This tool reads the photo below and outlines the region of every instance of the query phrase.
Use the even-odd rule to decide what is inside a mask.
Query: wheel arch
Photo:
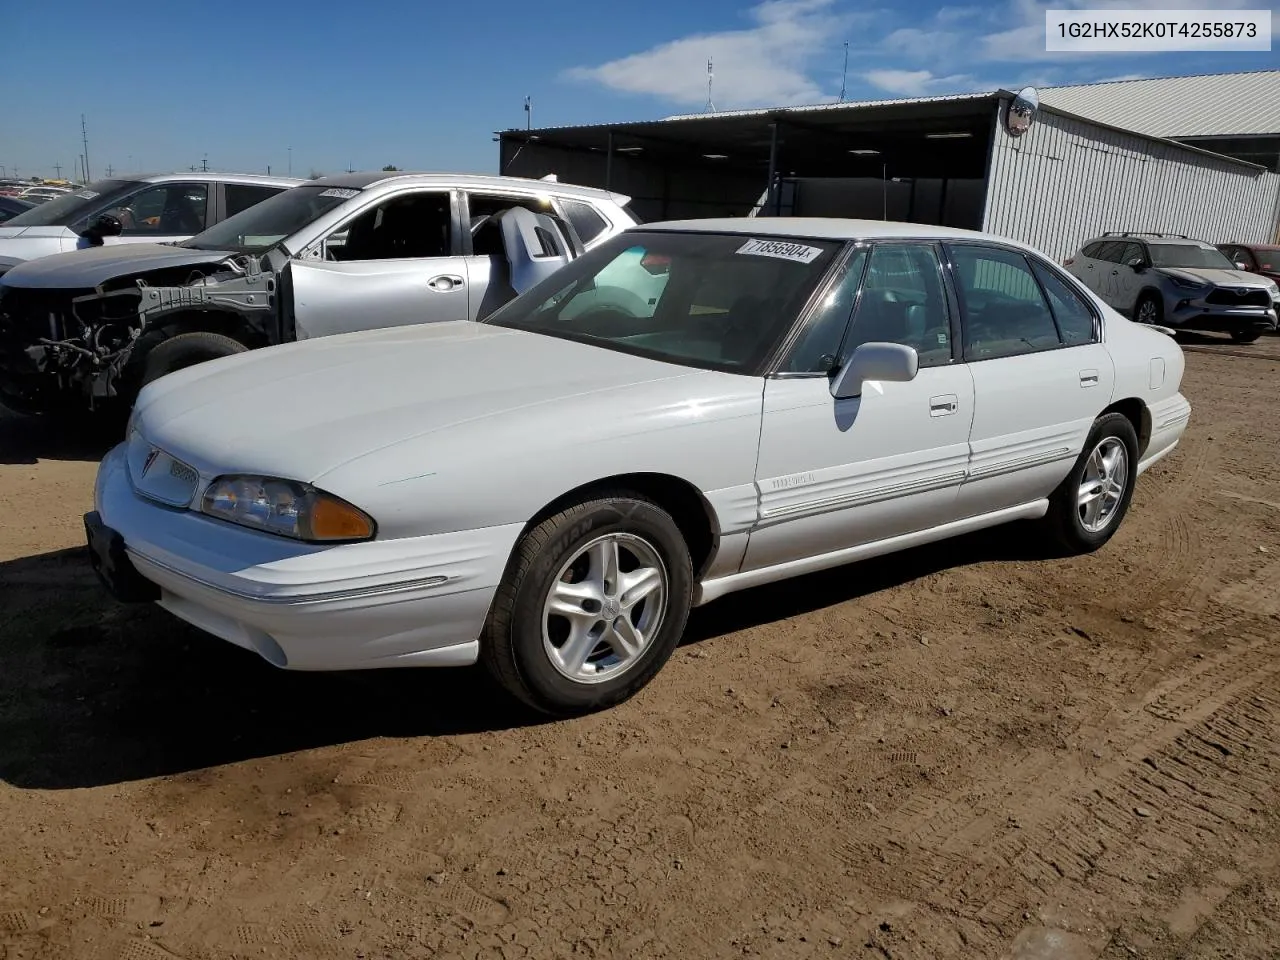
[[[1104,416],[1110,413],[1118,413],[1129,419],[1133,426],[1138,439],[1138,449],[1139,459],[1145,453],[1151,437],[1152,423],[1150,411],[1146,404],[1140,399],[1135,397],[1128,397],[1114,402],[1101,412],[1099,416]]]
[[[714,509],[697,487],[683,478],[663,473],[638,472],[604,477],[580,485],[557,497],[537,511],[527,522],[521,532],[521,537],[554,514],[574,504],[604,493],[630,492],[652,500],[670,514],[684,537],[689,549],[696,583],[701,578],[715,554],[720,538],[720,532]]]
[[[250,349],[267,345],[269,341],[268,334],[237,311],[223,309],[207,310],[186,310],[165,316],[149,326],[143,336],[153,333],[157,335],[149,345],[153,347],[164,340],[182,333],[205,332],[223,335],[240,342]]]

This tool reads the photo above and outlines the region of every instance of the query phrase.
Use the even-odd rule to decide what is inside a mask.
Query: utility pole
[[[88,178],[85,169],[85,159],[84,154],[79,154],[79,166],[78,171],[84,183],[88,184]]]
[[[202,166],[202,172],[207,172],[207,151],[203,157],[201,162]]]
[[[526,130],[531,130],[532,102],[531,96],[526,96],[524,102],[524,110],[526,114]]]
[[[291,176],[292,174],[292,148],[290,145],[288,148],[288,175]]]
[[[712,95],[713,79],[713,61],[710,57],[707,62],[707,96],[706,111],[710,113],[715,111]]]
[[[82,142],[84,151],[83,155],[85,180],[86,184],[90,181],[89,162],[89,152],[87,142],[87,131],[84,113],[82,115]]]
[[[844,65],[842,77],[842,84],[839,98],[840,102],[844,102],[846,98],[846,89],[848,62],[849,41],[844,41]]]
[[[55,163],[54,165],[56,176],[61,180],[61,175],[62,165],[59,163]]]
[[[112,165],[108,164],[106,168],[106,176],[110,178],[113,174],[114,169]]]

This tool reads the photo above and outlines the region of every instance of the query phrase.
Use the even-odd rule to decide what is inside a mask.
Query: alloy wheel
[[[596,538],[582,547],[561,567],[544,603],[542,645],[556,672],[577,683],[598,683],[619,676],[637,664],[661,628],[666,612],[669,580],[666,567],[656,549],[643,538],[627,533],[612,533]]]
[[[1081,523],[1085,530],[1095,534],[1104,530],[1114,521],[1128,484],[1129,455],[1125,444],[1115,436],[1101,439],[1086,462],[1078,489],[1077,500]]]

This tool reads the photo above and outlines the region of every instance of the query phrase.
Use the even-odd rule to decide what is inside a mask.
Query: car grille
[[[128,438],[127,461],[130,478],[136,491],[147,498],[175,507],[189,506],[199,482],[199,473],[192,467],[151,444],[136,431]]]
[[[1231,306],[1248,306],[1267,307],[1271,305],[1271,298],[1269,292],[1263,289],[1255,288],[1229,288],[1221,287],[1212,291],[1206,298],[1206,302],[1211,304]]]

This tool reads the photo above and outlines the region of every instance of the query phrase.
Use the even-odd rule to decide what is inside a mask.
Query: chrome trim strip
[[[354,588],[329,592],[281,597],[277,596],[263,596],[247,591],[227,587],[187,573],[126,545],[126,552],[134,557],[190,582],[222,594],[244,600],[273,605],[294,605],[330,602],[406,592],[416,589],[440,585],[450,580],[449,576],[441,575],[382,585]]]
[[[786,518],[812,512],[816,513],[848,506],[878,502],[902,496],[934,490],[962,482],[967,475],[963,470],[953,473],[919,480],[881,486],[866,491],[760,511],[762,519]]]
[[[1003,461],[997,464],[983,468],[969,471],[968,480],[985,479],[1029,467],[1043,465],[1071,457],[1075,455],[1069,446],[1040,454],[1033,455],[1010,461]]]

